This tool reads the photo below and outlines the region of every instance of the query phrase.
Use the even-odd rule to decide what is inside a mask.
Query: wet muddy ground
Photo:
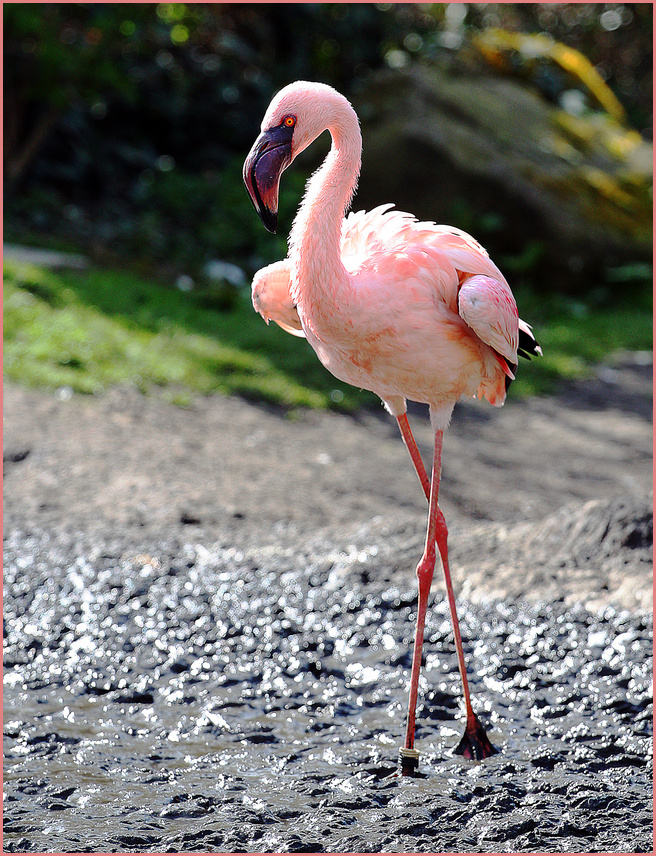
[[[447,612],[441,598],[430,612],[417,737],[425,779],[389,779],[402,738],[415,600],[414,587],[370,578],[371,556],[346,573],[316,556],[305,562],[261,563],[261,556],[222,550],[160,548],[157,563],[143,555],[128,562],[107,550],[71,561],[55,545],[32,540],[32,563],[27,566],[9,542],[6,558],[8,656],[5,675],[5,848],[11,851],[436,852],[651,852],[651,620],[623,611],[493,602],[461,608],[464,640],[472,667],[472,688],[477,706],[502,754],[479,764],[452,755],[462,727],[457,667]]]
[[[640,371],[627,370],[627,381],[605,410],[569,390],[559,398],[509,407],[491,417],[465,414],[452,428],[450,478],[443,489],[475,706],[502,754],[478,764],[453,755],[463,725],[457,664],[441,583],[436,581],[428,617],[417,734],[423,779],[390,778],[402,738],[416,598],[413,569],[421,551],[425,510],[402,446],[383,420],[317,415],[294,422],[242,402],[209,399],[189,414],[127,392],[92,401],[5,388],[4,849],[18,852],[652,852],[651,767],[652,678],[650,420]],[[493,441],[502,428],[514,454]],[[429,437],[420,423],[419,440],[423,449]]]

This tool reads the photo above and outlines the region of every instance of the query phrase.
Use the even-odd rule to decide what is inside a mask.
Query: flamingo
[[[389,205],[344,216],[349,208],[361,167],[362,140],[357,115],[347,99],[327,84],[298,81],[283,88],[272,100],[262,120],[261,132],[244,162],[243,175],[247,191],[265,228],[276,232],[280,175],[305,148],[327,129],[332,140],[328,156],[310,179],[290,233],[288,258],[259,271],[253,282],[253,304],[260,313],[293,334],[305,337],[324,366],[340,380],[376,393],[397,423],[429,505],[424,551],[417,566],[418,601],[404,746],[399,749],[400,775],[418,775],[419,753],[415,746],[415,721],[427,602],[439,551],[455,640],[466,713],[465,731],[454,752],[478,761],[497,753],[472,705],[448,559],[447,524],[438,504],[443,438],[457,400],[477,396],[496,406],[503,405],[520,356],[542,354],[529,325],[519,319],[515,301],[506,279],[475,238],[456,228],[422,221]],[[427,473],[407,418],[407,399],[428,404],[434,439],[431,478]]]

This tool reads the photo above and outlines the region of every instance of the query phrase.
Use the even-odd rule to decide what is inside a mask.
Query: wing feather
[[[290,261],[286,259],[267,266],[256,273],[253,279],[252,288],[252,300],[254,308],[268,323],[271,319],[284,330],[292,335],[301,337],[305,336],[297,311],[290,294],[291,275]]]
[[[458,313],[479,338],[512,364],[516,366],[519,335],[519,321],[517,307],[511,291],[505,282],[486,276],[472,276],[463,283],[458,296]]]

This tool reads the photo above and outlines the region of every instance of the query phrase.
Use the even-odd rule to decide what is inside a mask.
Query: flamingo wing
[[[286,259],[267,266],[255,274],[252,285],[252,299],[255,310],[264,318],[267,323],[272,320],[288,333],[300,337],[305,337],[297,310],[290,295],[291,275],[291,262]]]
[[[517,365],[517,355],[519,336],[519,321],[517,307],[511,291],[505,282],[488,276],[477,275],[466,279],[459,290],[458,299],[458,310],[461,317],[479,338],[514,367]],[[505,373],[510,377],[514,377],[500,360]]]

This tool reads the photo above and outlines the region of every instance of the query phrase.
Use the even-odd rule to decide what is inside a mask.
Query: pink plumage
[[[469,757],[485,757],[494,751],[471,705],[449,571],[445,521],[438,505],[442,436],[458,399],[475,396],[502,406],[519,357],[541,353],[528,325],[519,319],[515,301],[506,279],[475,238],[456,228],[421,221],[388,205],[346,215],[360,170],[362,141],[357,117],[349,102],[332,88],[318,83],[298,82],[285,87],[272,101],[262,122],[262,131],[244,164],[244,179],[252,200],[266,227],[275,231],[280,174],[300,152],[327,129],[333,142],[326,160],[309,181],[291,232],[289,258],[258,272],[253,284],[253,305],[264,316],[296,335],[304,335],[325,367],[343,381],[376,392],[397,421],[430,504],[426,549],[417,569],[420,595],[402,771],[410,772],[418,757],[414,745],[414,721],[426,605],[438,548],[442,560],[457,646],[467,714],[466,732],[457,750]],[[406,399],[428,403],[436,434],[432,477],[429,481],[406,418]]]
[[[267,325],[271,319],[284,330],[293,335],[305,337],[297,311],[290,294],[291,278],[290,263],[287,259],[269,265],[257,272],[253,279],[252,286],[252,300],[255,310],[267,321]]]

